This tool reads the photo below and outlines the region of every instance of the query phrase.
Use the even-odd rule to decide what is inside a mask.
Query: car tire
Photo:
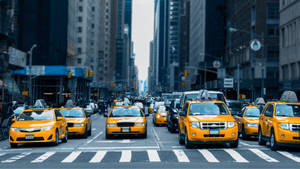
[[[276,140],[275,134],[273,129],[272,128],[270,139],[270,148],[273,152],[274,151],[278,150],[279,147],[278,144]]]
[[[188,136],[187,131],[184,136],[185,140],[184,138],[185,142],[184,140],[185,144],[185,148],[187,149],[191,149],[192,148],[192,144],[190,142],[188,138]]]
[[[85,140],[88,136],[88,133],[87,126],[83,135],[83,137]]]
[[[258,133],[258,144],[261,145],[266,145],[266,141],[264,140],[262,135],[261,128],[259,128]]]
[[[142,133],[142,138],[147,138],[147,129],[143,135]]]
[[[242,126],[242,133],[241,131],[242,139],[244,139],[244,140],[248,139],[248,137],[246,133],[245,128],[246,127]]]
[[[92,129],[90,128],[88,132],[88,136],[91,136],[92,134]]]
[[[59,143],[59,133],[56,129],[55,137],[55,141],[53,143],[54,146],[57,146]]]
[[[112,135],[107,133],[106,131],[106,136],[105,134],[106,139],[112,139]]]
[[[18,143],[10,143],[10,147],[13,148],[18,148]]]
[[[67,143],[68,141],[68,132],[69,134],[68,129],[66,129],[66,131],[65,136],[62,140],[63,143]]]
[[[239,143],[239,139],[238,139],[232,143],[230,143],[230,147],[233,148],[238,148]]]
[[[185,143],[185,141],[182,134],[181,135],[181,131],[178,132],[178,137],[179,143],[180,145],[184,145]]]

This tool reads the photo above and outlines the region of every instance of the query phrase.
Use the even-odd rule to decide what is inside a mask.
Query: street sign
[[[233,88],[234,86],[234,79],[232,78],[224,78],[224,88]]]
[[[217,69],[218,69],[222,66],[221,65],[220,61],[216,60],[213,62],[213,67]]]
[[[262,47],[261,42],[257,39],[253,39],[252,41],[251,39],[250,46],[253,51],[259,51],[261,48]]]

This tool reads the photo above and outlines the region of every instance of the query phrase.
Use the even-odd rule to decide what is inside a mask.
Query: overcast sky
[[[154,0],[133,0],[133,20],[132,29],[133,33],[132,38],[134,42],[134,53],[136,54],[135,63],[138,67],[139,73],[139,80],[147,80],[149,61],[149,48],[150,42],[153,38],[153,34],[154,12]]]

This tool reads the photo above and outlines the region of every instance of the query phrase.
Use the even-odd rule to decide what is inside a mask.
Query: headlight
[[[256,123],[247,123],[247,126],[250,127],[258,127],[258,124]]]
[[[136,123],[135,126],[145,126],[145,123]]]
[[[10,127],[11,131],[20,131],[20,129],[18,128],[11,127],[11,129]]]
[[[84,125],[84,123],[76,123],[75,122],[74,127],[83,127]]]
[[[116,124],[114,123],[107,123],[107,127],[116,127]]]
[[[40,130],[43,131],[51,130],[53,127],[54,126],[49,126],[47,127],[41,127]]]
[[[280,128],[285,130],[289,130],[289,124],[287,123],[281,123],[280,126]]]
[[[200,128],[200,123],[198,122],[192,122],[192,127],[195,128]]]
[[[233,128],[235,126],[235,122],[228,122],[228,128]]]
[[[158,113],[156,117],[159,118],[161,117]]]

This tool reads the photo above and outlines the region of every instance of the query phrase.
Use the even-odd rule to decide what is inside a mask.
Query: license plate
[[[25,139],[30,140],[34,139],[34,135],[27,135],[26,134]]]
[[[129,133],[130,132],[130,128],[123,128],[122,127],[121,132],[125,133]]]
[[[219,130],[217,129],[212,129],[214,130],[210,130],[210,134],[213,135],[218,135],[219,134]]]

